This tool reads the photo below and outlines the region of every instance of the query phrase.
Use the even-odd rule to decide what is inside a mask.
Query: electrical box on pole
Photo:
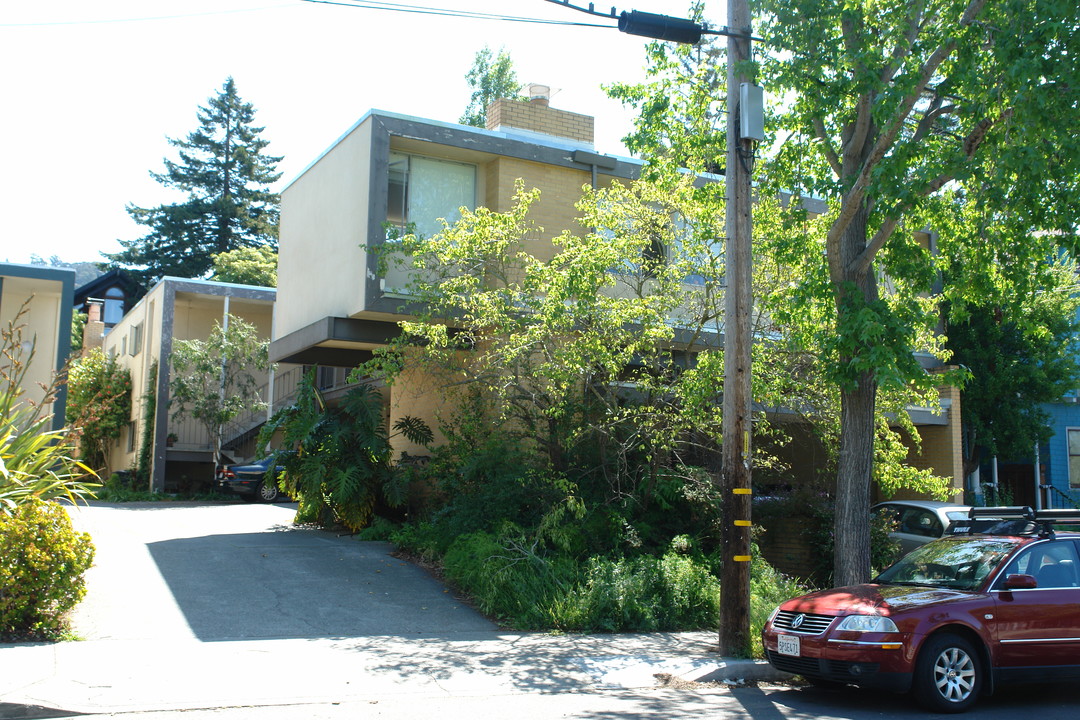
[[[739,140],[751,140],[759,142],[763,141],[765,137],[764,126],[764,94],[762,88],[751,83],[740,83],[740,98],[739,107],[740,127]]]

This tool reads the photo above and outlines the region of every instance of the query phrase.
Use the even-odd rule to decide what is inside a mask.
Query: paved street
[[[0,646],[0,719],[93,716],[157,720],[245,720],[379,718],[461,720],[479,717],[550,718],[699,718],[705,716],[771,720],[811,718],[928,718],[908,698],[857,690],[826,691],[775,684],[775,674],[762,664],[718,658],[713,633],[589,636],[526,634],[502,631],[462,603],[423,570],[388,555],[389,546],[290,525],[294,505],[168,503],[94,506],[76,511],[76,524],[93,533],[100,554],[88,576],[89,594],[73,619],[82,642]],[[1022,711],[1052,720],[1078,717],[1080,700],[1071,688],[1023,688],[981,704],[979,720],[1013,718]],[[711,680],[765,678],[759,686],[724,687]],[[657,675],[673,679],[662,687]]]

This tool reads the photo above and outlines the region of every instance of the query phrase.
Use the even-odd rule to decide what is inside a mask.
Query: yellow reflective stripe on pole
[[[748,555],[737,555],[732,558],[736,562],[750,562],[752,558]]]
[[[736,495],[748,495],[752,494],[752,490],[749,488],[735,488],[731,491]]]
[[[735,526],[740,527],[749,527],[753,524],[748,520],[734,520],[733,522]]]

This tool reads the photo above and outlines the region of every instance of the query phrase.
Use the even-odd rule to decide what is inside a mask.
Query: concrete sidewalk
[[[725,660],[716,656],[714,633],[577,636],[489,632],[432,637],[375,636],[358,638],[277,639],[213,642],[197,641],[98,640],[53,644],[0,646],[0,718],[59,716],[33,713],[32,706],[88,714],[369,701],[396,696],[452,697],[574,692],[656,687],[658,674],[668,674],[687,681],[776,680],[786,677],[762,662]]]

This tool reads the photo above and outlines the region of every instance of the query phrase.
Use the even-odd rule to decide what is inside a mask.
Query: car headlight
[[[899,631],[895,623],[890,618],[877,615],[851,615],[844,618],[836,629],[840,631],[848,631],[868,633],[894,633]]]
[[[767,624],[772,622],[776,617],[780,611],[780,606],[776,606],[768,618]]]

